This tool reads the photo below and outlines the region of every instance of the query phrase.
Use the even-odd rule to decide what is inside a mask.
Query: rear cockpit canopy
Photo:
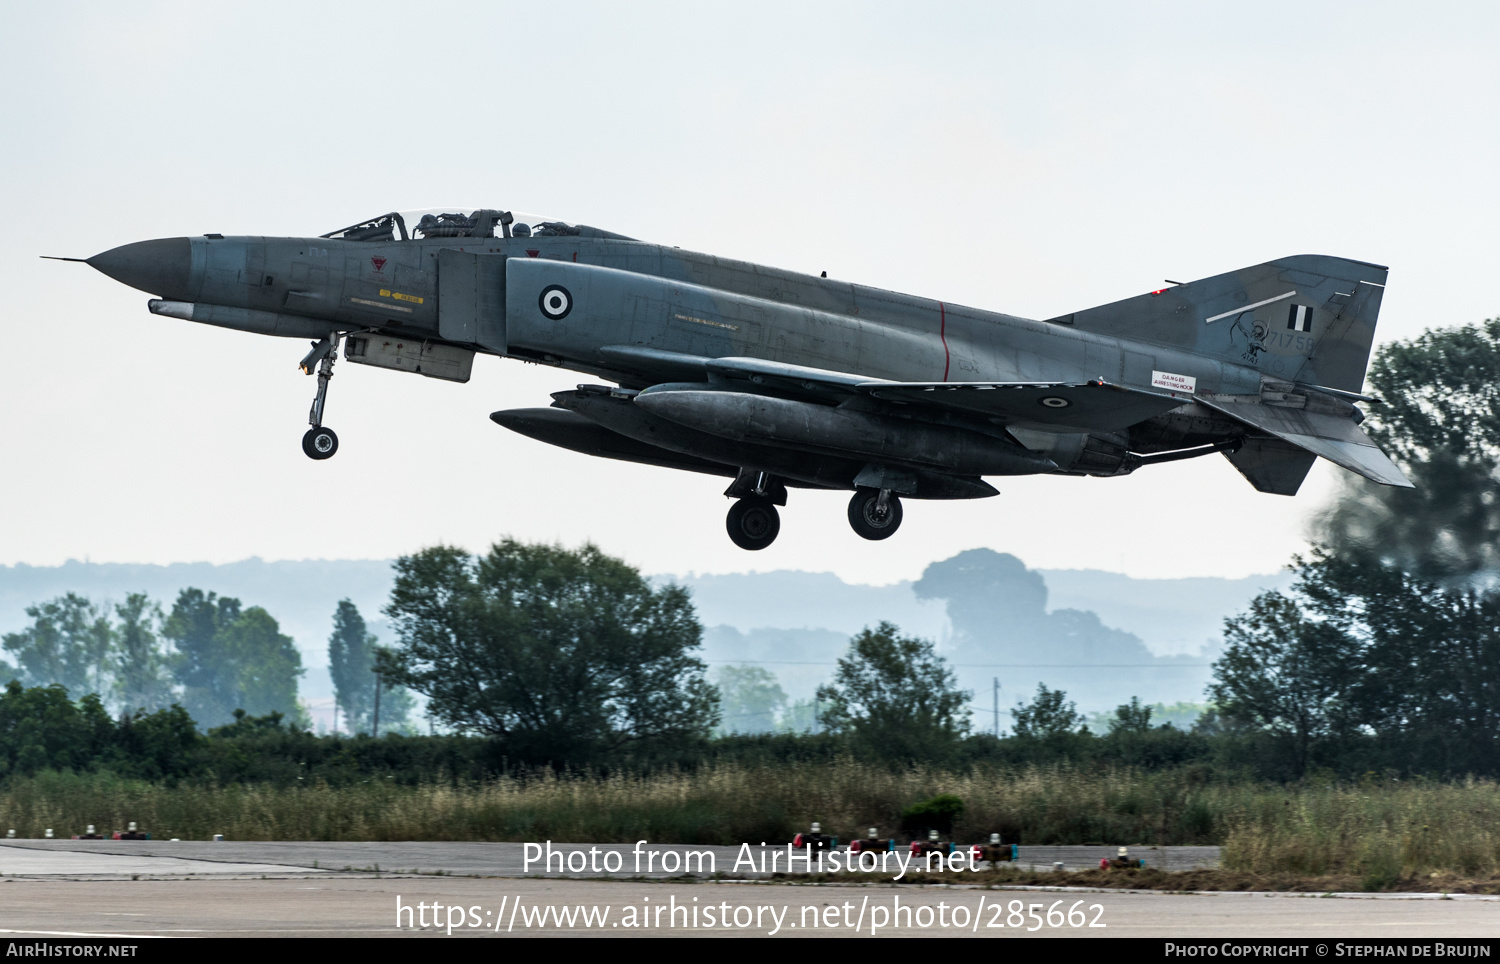
[[[478,209],[466,215],[454,208],[442,209],[430,209],[387,213],[321,236],[325,238],[366,242],[386,242],[441,238],[492,238],[568,236],[622,240],[635,240],[626,236],[588,226],[494,209]]]

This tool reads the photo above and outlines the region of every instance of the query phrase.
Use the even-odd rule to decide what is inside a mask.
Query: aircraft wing
[[[708,358],[633,346],[607,346],[600,351],[612,364],[634,371],[688,379],[698,372],[782,390],[790,394],[835,401],[859,394],[883,400],[1001,418],[1008,424],[1036,424],[1053,430],[1108,431],[1122,429],[1185,404],[1192,399],[1171,393],[1145,391],[1100,381],[1060,383],[1050,382],[901,382],[747,357]]]
[[[1241,422],[1291,444],[1307,452],[1323,457],[1346,469],[1380,484],[1410,488],[1414,487],[1401,471],[1352,420],[1336,415],[1256,403],[1230,403],[1199,397],[1200,402]]]
[[[1052,429],[1069,428],[1104,431],[1119,430],[1183,405],[1191,399],[1129,388],[1100,380],[1077,383],[992,382],[926,383],[863,382],[859,387],[877,398],[911,404],[930,405],[1004,418],[1007,424],[1035,423]]]

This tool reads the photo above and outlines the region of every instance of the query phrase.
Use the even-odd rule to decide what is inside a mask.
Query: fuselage
[[[741,295],[777,308],[758,319],[743,310],[732,326],[693,316],[668,317],[666,330],[659,330],[656,318],[576,318],[580,341],[575,345],[512,331],[506,345],[463,344],[485,354],[526,356],[601,375],[612,374],[586,345],[633,343],[692,355],[753,357],[898,381],[1061,381],[1102,378],[1114,383],[1150,387],[1154,369],[1193,376],[1200,392],[1258,393],[1262,368],[1229,364],[1188,351],[1078,330],[1061,321],[1035,320],[638,241],[576,237],[460,239],[444,238],[375,243],[319,238],[205,237],[167,240],[184,249],[186,269],[125,281],[170,301],[202,305],[201,319],[225,327],[292,337],[318,337],[332,330],[378,329],[442,341],[438,255],[442,250],[593,265],[690,284],[711,291]]]
[[[449,237],[357,242],[340,238],[221,237],[212,235],[129,244],[90,260],[107,275],[160,296],[152,311],[223,327],[284,337],[321,338],[332,332],[370,332],[491,355],[520,358],[589,373],[631,388],[646,388],[658,379],[617,365],[598,351],[605,345],[631,345],[690,356],[746,357],[900,382],[1073,382],[1094,380],[1149,389],[1155,372],[1168,371],[1194,379],[1198,392],[1244,395],[1261,392],[1263,368],[1231,364],[1190,350],[1079,330],[1064,319],[1029,319],[615,236]],[[563,323],[538,325],[503,316],[504,292],[493,292],[489,302],[502,317],[476,329],[454,332],[445,315],[445,268],[455,255],[474,255],[487,262],[531,259],[605,268],[670,284],[608,305],[583,305]],[[1059,431],[1056,426],[1009,425],[1011,437],[1056,460],[1053,471],[1109,474],[1130,469],[1124,451],[1151,452],[1205,443],[1235,429],[1224,418],[1185,399],[1181,410],[1154,418],[1133,433],[1105,439],[1106,457],[1100,461],[1097,433]],[[493,285],[504,285],[505,273],[490,272]]]

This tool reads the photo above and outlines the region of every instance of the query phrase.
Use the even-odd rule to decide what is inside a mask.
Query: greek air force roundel
[[[544,315],[553,320],[561,320],[568,315],[572,307],[572,298],[568,290],[562,286],[553,284],[543,289],[539,298],[539,306]]]

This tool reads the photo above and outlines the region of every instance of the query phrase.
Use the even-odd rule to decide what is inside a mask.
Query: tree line
[[[0,660],[0,679],[11,679],[24,688],[58,687],[66,693],[93,696],[99,711],[112,711],[122,718],[149,715],[178,706],[197,724],[209,728],[229,725],[240,716],[261,717],[276,713],[291,726],[308,727],[310,718],[299,700],[298,683],[305,672],[299,650],[265,608],[245,605],[238,599],[191,587],[181,590],[169,613],[142,593],[130,593],[122,604],[102,605],[73,592],[26,608],[30,626],[0,638],[0,645],[15,665]],[[337,604],[328,649],[330,670],[344,731],[367,732],[376,726],[376,693],[380,693],[379,721],[389,730],[407,728],[414,699],[400,687],[380,687],[374,671],[377,643],[354,604],[346,599]]]

